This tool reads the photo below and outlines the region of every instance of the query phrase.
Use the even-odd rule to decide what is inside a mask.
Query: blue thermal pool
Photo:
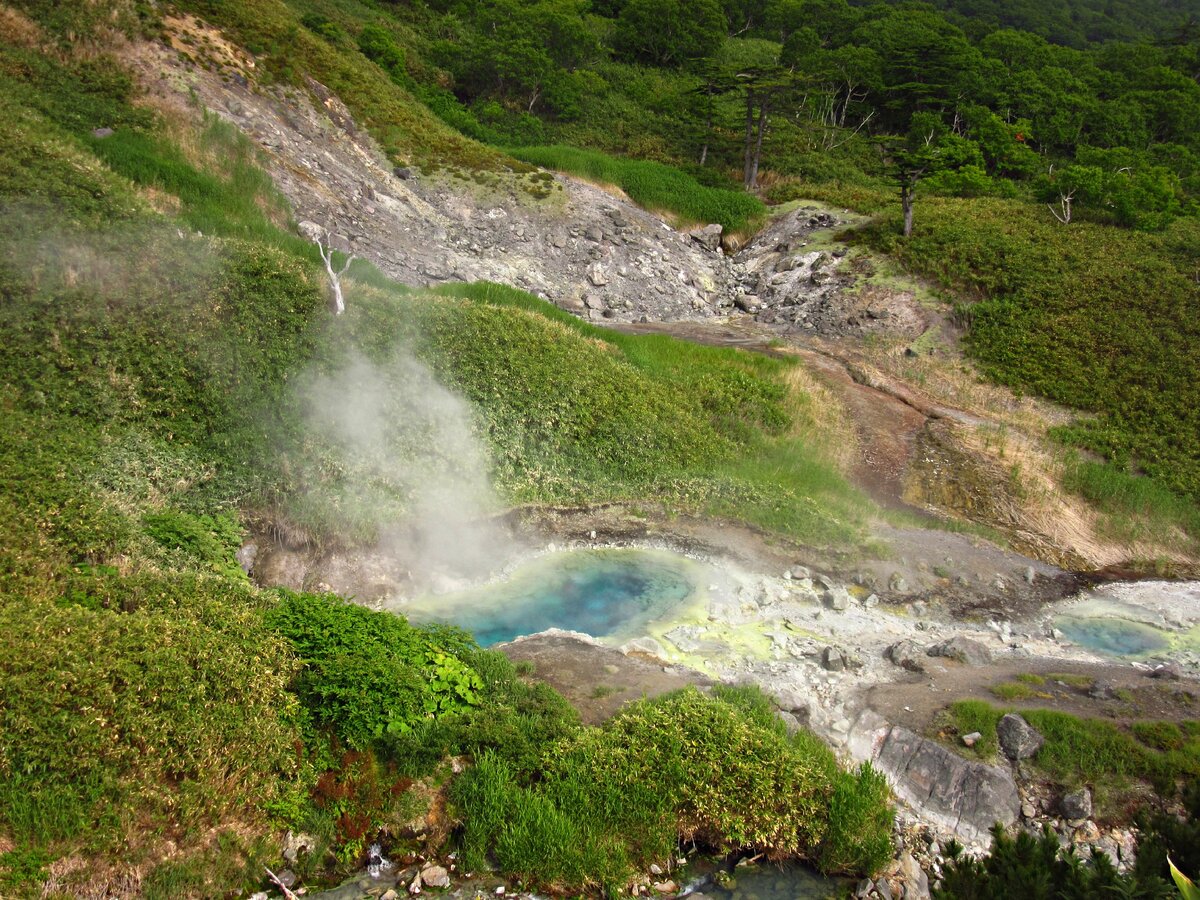
[[[1117,617],[1063,616],[1056,620],[1055,625],[1067,639],[1083,647],[1104,655],[1122,657],[1138,657],[1170,649],[1170,640],[1168,632],[1150,625]]]
[[[472,632],[481,646],[489,646],[552,628],[579,631],[598,638],[622,638],[644,634],[647,624],[663,619],[698,598],[709,572],[705,565],[668,551],[633,549],[556,552],[537,559],[515,571],[507,580],[461,592],[422,597],[397,609],[415,622],[445,622]]]

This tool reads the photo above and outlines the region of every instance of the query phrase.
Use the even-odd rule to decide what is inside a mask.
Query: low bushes
[[[619,884],[636,867],[667,859],[682,838],[716,850],[747,849],[774,857],[801,856],[830,872],[871,873],[891,856],[891,817],[885,780],[867,766],[854,773],[840,773],[831,751],[808,732],[789,739],[773,720],[768,723],[737,696],[709,698],[692,688],[660,699],[631,704],[602,728],[581,730],[551,748],[537,783],[523,782],[499,754],[486,754],[455,786],[453,796],[465,816],[464,861],[470,868],[485,864],[490,855],[502,868],[568,890]]]
[[[330,596],[283,592],[281,601],[266,614],[266,626],[289,642],[302,663],[293,688],[316,725],[327,728],[353,749],[367,749],[387,735],[407,733],[426,719],[466,706],[479,706],[483,684],[477,673],[458,657],[474,644],[466,634],[448,628],[415,628],[398,615],[376,613]]]
[[[970,325],[967,345],[987,374],[1007,385],[1097,414],[1061,431],[1062,437],[1105,454],[1122,468],[1145,472],[1176,494],[1193,499],[1200,495],[1200,383],[1195,379],[1199,288],[1196,279],[1197,222],[1180,219],[1162,234],[1148,234],[1084,221],[1062,226],[1028,202],[985,198],[962,200],[930,197],[918,204],[913,237],[900,240],[895,211],[865,233],[869,243],[894,255],[908,268],[979,298],[960,310]],[[1093,473],[1085,473],[1089,492],[1099,487]],[[1158,506],[1172,505],[1158,496],[1149,499]]]
[[[130,838],[127,829],[132,821],[202,831],[233,815],[243,822],[261,818],[253,811],[277,797],[298,771],[293,744],[298,737],[295,699],[286,691],[293,665],[283,641],[262,630],[254,599],[224,580],[143,576],[134,590],[119,577],[99,578],[90,588],[80,585],[56,603],[0,595],[0,794],[0,829],[26,843],[77,840],[94,849],[114,849]]]

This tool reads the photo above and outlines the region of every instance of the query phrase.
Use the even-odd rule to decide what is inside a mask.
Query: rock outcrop
[[[1020,811],[1020,800],[1015,780],[1006,769],[966,759],[906,728],[892,725],[871,710],[865,710],[852,727],[848,748],[855,759],[868,760],[888,777],[898,799],[921,812],[921,817],[953,833],[964,843],[989,843],[989,829],[997,822],[1007,826],[1017,821]]]

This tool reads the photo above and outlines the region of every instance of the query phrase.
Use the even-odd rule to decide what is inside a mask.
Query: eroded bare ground
[[[645,697],[652,698],[692,685],[707,686],[712,681],[694,670],[681,666],[664,667],[661,660],[626,653],[599,644],[585,636],[562,632],[544,634],[508,643],[497,648],[516,663],[529,665],[531,676],[550,685],[563,695],[580,714],[586,724],[598,724],[612,717],[625,703]]]

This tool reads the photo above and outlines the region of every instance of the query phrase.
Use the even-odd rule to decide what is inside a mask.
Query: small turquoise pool
[[[665,618],[699,597],[708,569],[701,563],[667,551],[636,549],[613,549],[560,552],[541,557],[515,571],[507,580],[466,591],[420,598],[397,610],[416,622],[436,621],[456,625],[472,633],[481,646],[491,646],[551,628],[579,631],[597,638],[618,638],[643,634],[650,623]]]
[[[1163,630],[1147,624],[1117,617],[1062,616],[1055,621],[1056,626],[1068,640],[1083,647],[1108,656],[1125,657],[1137,657],[1167,650],[1171,645],[1169,633]]]

